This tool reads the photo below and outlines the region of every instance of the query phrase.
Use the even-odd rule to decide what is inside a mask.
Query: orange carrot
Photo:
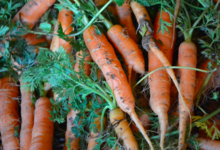
[[[144,74],[145,70],[145,63],[142,52],[138,46],[132,38],[127,35],[124,34],[124,29],[119,25],[114,25],[108,30],[107,34],[109,39],[121,54],[123,57],[127,66],[128,66],[128,79],[130,84],[131,78],[131,73],[132,69],[136,72],[142,74]]]
[[[86,53],[84,51],[80,51],[76,53],[76,57],[77,61],[74,68],[74,71],[79,72],[81,70],[80,66],[80,62],[83,58],[83,53]],[[83,63],[84,67],[83,65],[84,72],[88,77],[90,74],[91,65],[85,62]],[[89,53],[86,51],[87,55],[86,57],[85,55],[84,61],[91,62],[92,60],[92,58],[91,58]]]
[[[118,137],[123,141],[123,146],[124,144],[125,149],[129,150],[138,150],[138,145],[136,140],[132,132],[126,119],[124,114],[120,108],[116,108],[110,111],[110,120],[112,125],[115,126],[115,131]],[[119,123],[117,122],[120,121]]]
[[[94,149],[97,144],[96,140],[100,137],[98,137],[100,130],[101,132],[101,123],[105,123],[104,124],[103,126],[106,126],[106,119],[104,118],[103,122],[101,122],[101,116],[100,116],[96,118],[95,118],[93,123],[98,126],[96,126],[96,127],[98,131],[99,132],[94,132],[93,129],[90,131],[90,135],[88,143],[87,150],[94,150]]]
[[[146,114],[148,113],[141,113],[143,114],[139,115],[139,118],[145,130],[148,130],[150,127],[150,119],[148,115]],[[139,131],[135,124],[131,124],[131,129],[134,133],[138,133]]]
[[[196,98],[199,92],[202,87],[204,82],[208,75],[207,73],[201,72],[198,71],[196,74],[196,85],[195,90],[194,99]],[[207,70],[208,70],[208,64],[213,62],[211,61],[213,60],[207,60],[205,61],[201,64],[200,69]]]
[[[94,2],[96,6],[100,6],[105,4],[109,1],[107,0],[94,0]]]
[[[148,80],[149,81],[150,91],[150,105],[153,111],[158,115],[160,126],[160,145],[161,149],[165,149],[163,148],[165,136],[168,125],[168,113],[170,106],[170,93],[171,81],[169,80],[169,76],[166,71],[165,68],[164,70],[160,70],[152,74]],[[172,23],[170,19],[170,14],[164,11],[160,12],[160,10],[158,14],[156,17],[154,26],[155,30],[154,34],[154,38],[161,41],[163,45],[158,44],[158,45],[165,56],[169,61],[170,64],[172,64],[173,48],[171,48],[172,44],[172,41],[173,31],[172,27],[168,27],[169,32],[165,31],[163,35],[161,30],[158,34],[158,30],[160,29],[160,18],[170,23]],[[163,65],[155,54],[151,51],[148,52],[148,56],[149,72],[150,72],[161,67],[163,67]]]
[[[96,32],[96,28],[95,26],[91,26],[84,31],[83,35],[85,43],[89,51],[92,58],[98,65],[106,79],[108,84],[112,90],[115,96],[117,103],[122,110],[130,115],[130,116],[137,126],[140,131],[148,142],[151,148],[152,150],[153,148],[152,144],[143,127],[134,109],[135,105],[135,100],[130,86],[128,82],[125,74],[119,60],[118,60],[116,55],[112,46],[107,40],[103,33],[98,35]]]
[[[50,7],[57,1],[55,0],[31,0],[27,2],[18,13],[14,16],[13,21],[15,21],[15,22],[21,19],[21,20],[23,23],[27,23],[30,28],[32,28],[37,22],[40,18],[49,8]]]
[[[25,84],[20,79],[20,83],[21,89],[20,87],[21,95],[21,117],[22,121],[21,123],[20,140],[20,148],[23,150],[28,150],[30,149],[30,145],[32,136],[32,130],[34,123],[34,110],[35,108],[31,99],[31,93],[30,91],[28,92],[21,87]]]
[[[50,119],[51,116],[49,111],[52,111],[50,99],[46,97],[42,97],[37,100],[35,107],[34,126],[32,132],[32,137],[31,141],[30,150],[52,150],[53,140],[54,124]]]
[[[72,133],[71,128],[75,126],[74,121],[78,112],[78,111],[71,110],[68,114],[67,119],[67,129],[65,135],[65,139],[66,143],[64,147],[64,150],[68,150],[68,147],[66,145],[70,140],[70,149],[79,150],[79,142],[80,138],[76,138],[75,134]]]
[[[197,140],[199,143],[200,150],[215,150],[219,149],[220,145],[220,141],[208,139],[206,138],[197,138]]]
[[[120,7],[117,5],[116,6],[116,11],[119,21],[119,22],[125,29],[128,33],[128,34],[136,43],[138,42],[138,38],[136,32],[136,30],[133,24],[132,18],[130,4],[129,6],[129,2],[130,1],[126,0],[124,4]]]
[[[184,146],[185,139],[186,125],[187,119],[188,119],[193,108],[194,93],[196,84],[195,85],[196,79],[196,72],[195,70],[185,69],[180,69],[180,87],[184,97],[184,100],[180,99],[179,100],[179,129],[180,133],[179,138],[179,149],[182,149]],[[179,48],[178,63],[179,66],[191,67],[196,68],[197,62],[197,49],[194,43],[193,43],[189,41],[186,41],[182,42]]]
[[[19,104],[17,99],[19,95],[19,89],[15,82],[14,82],[12,78],[8,77],[6,77],[1,79],[0,80],[0,124],[1,140],[3,145],[3,149],[6,150],[12,150],[19,149],[19,137],[16,137],[14,136],[15,132],[15,127],[20,125],[19,114],[19,110],[18,112],[19,106]],[[19,134],[19,129],[18,132]]]
[[[62,9],[59,13],[58,18],[58,22],[60,22],[63,30],[66,35],[70,33],[71,31],[72,33],[73,28],[72,30],[71,23],[73,22],[73,18],[72,15],[73,15],[72,11],[67,11],[69,10]],[[63,46],[64,48],[67,52],[68,53],[70,53],[72,49],[72,46],[68,43],[70,42],[68,42],[63,39],[59,39],[59,46]]]

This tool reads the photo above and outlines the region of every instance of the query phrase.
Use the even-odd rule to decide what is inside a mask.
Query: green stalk
[[[101,132],[103,132],[103,125],[104,115],[107,109],[113,110],[108,106],[105,106],[103,110],[102,109],[101,120]]]
[[[79,35],[85,31],[83,30],[85,30],[90,26],[91,26],[93,22],[94,22],[97,17],[99,17],[100,14],[114,1],[112,0],[110,0],[98,11],[90,21],[90,23],[89,21],[87,25],[86,23],[86,26],[81,30],[75,33],[68,35],[66,36],[71,37],[73,37]]]
[[[138,81],[133,87],[134,88],[139,84],[145,79],[149,76],[155,72],[160,70],[163,69],[171,68],[174,69],[187,69],[194,70],[206,73],[210,73],[216,71],[217,69],[216,68],[210,71],[200,69],[191,67],[187,67],[181,66],[182,67],[178,66],[171,66],[167,67],[161,67],[152,71],[151,72],[147,74]]]
[[[212,71],[210,74],[209,72],[209,74],[206,78],[203,84],[201,89],[200,90],[196,99],[196,106],[197,106],[201,97],[202,93],[203,92],[211,77],[213,73]]]
[[[99,16],[100,20],[101,19],[108,30],[113,26],[113,24],[101,14]]]
[[[47,93],[48,92],[44,91],[44,86],[43,82],[41,83],[40,84],[39,91],[40,93],[40,97],[45,97]]]

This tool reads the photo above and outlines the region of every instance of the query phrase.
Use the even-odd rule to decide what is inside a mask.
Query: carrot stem
[[[103,19],[103,22],[107,29],[110,29],[113,25],[110,21],[105,18],[101,13],[99,16],[99,17],[102,21]]]
[[[180,66],[182,67],[178,66],[169,66],[165,67],[161,67],[154,70],[147,74],[138,81],[133,87],[134,88],[139,84],[145,79],[149,76],[155,72],[160,70],[163,69],[171,68],[174,69],[182,69],[180,68],[185,69],[189,69],[198,71],[206,73],[211,73],[216,71],[217,69],[216,68],[212,70],[209,71],[201,69],[190,67]]]
[[[101,120],[101,132],[103,132],[103,127],[104,129],[103,125],[104,121],[103,123],[104,117],[104,115],[107,109],[113,110],[108,106],[105,106],[103,110],[102,109]]]

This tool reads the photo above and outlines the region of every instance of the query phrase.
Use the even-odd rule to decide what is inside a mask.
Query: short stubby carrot
[[[23,89],[24,83],[22,83],[22,79],[20,79],[20,83],[21,99],[21,123],[20,140],[20,146],[21,150],[28,150],[30,149],[30,145],[32,136],[32,131],[34,123],[34,110],[35,108],[31,98],[31,94],[33,94],[29,91],[25,91],[27,90]]]
[[[15,16],[14,15],[13,21],[15,21],[15,22],[21,19],[21,20],[23,23],[27,23],[30,28],[32,28],[37,22],[40,18],[56,1],[57,0],[31,0],[27,2]]]
[[[42,97],[37,100],[35,107],[34,122],[34,126],[32,132],[32,136],[30,150],[52,150],[53,141],[54,125],[53,121],[49,120],[51,116],[49,111],[52,111],[52,106],[49,98],[45,97]]]
[[[113,126],[115,126],[115,129],[114,129],[119,139],[120,138],[123,142],[123,144],[126,150],[138,150],[138,146],[137,142],[127,121],[125,118],[124,112],[119,108],[116,108],[110,111],[110,121]]]
[[[138,73],[143,74],[144,74],[145,70],[145,63],[142,52],[138,46],[132,38],[127,35],[125,35],[124,30],[120,25],[114,25],[107,31],[108,38],[113,44],[123,57],[125,59],[126,65],[129,67],[127,68],[131,68]]]
[[[124,4],[123,5],[119,7],[120,6],[116,5],[116,11],[119,21],[119,22],[125,29],[128,33],[128,34],[137,44],[138,40],[138,36],[137,36],[135,27],[132,20],[131,8],[130,7],[129,2],[130,1],[126,0]]]
[[[73,18],[72,14],[73,15],[72,11],[67,11],[69,10],[62,9],[59,13],[58,18],[58,22],[61,23],[62,28],[65,34],[68,35],[71,31],[72,33],[73,28],[72,30],[71,23],[73,22]],[[72,51],[72,47],[69,42],[68,42],[63,39],[59,38],[59,46],[63,46],[64,48],[67,52],[68,53],[70,53]]]
[[[70,143],[70,149],[78,150],[80,149],[79,146],[79,142],[80,138],[76,138],[75,134],[73,134],[71,128],[75,126],[74,121],[76,117],[79,112],[74,110],[70,110],[70,111],[67,116],[67,129],[65,135],[65,143],[64,150],[68,150],[68,147],[66,145],[69,141]]]
[[[19,89],[15,82],[14,82],[12,78],[8,77],[1,78],[0,81],[0,124],[1,140],[3,145],[3,149],[6,150],[12,150],[19,149],[19,137],[16,137],[14,136],[15,132],[15,127],[19,127],[20,124],[19,113],[19,102],[18,104]],[[19,133],[19,128],[18,128],[17,132]]]
[[[112,90],[116,99],[117,103],[122,110],[130,115],[130,116],[137,126],[140,131],[144,137],[148,142],[152,150],[153,149],[154,149],[152,144],[143,127],[134,109],[135,107],[135,100],[130,86],[128,82],[125,74],[120,62],[117,57],[112,46],[108,41],[104,35],[105,34],[97,34],[96,32],[96,28],[95,26],[91,26],[84,31],[83,35],[85,43],[89,51],[92,58],[98,65],[102,72],[108,84]]]
[[[160,146],[162,150],[163,148],[166,131],[168,126],[168,113],[170,106],[170,92],[171,82],[168,75],[167,71],[164,69],[156,72],[151,75],[148,80],[149,81],[150,91],[150,105],[153,111],[157,114],[159,118],[160,128]],[[172,64],[173,48],[171,48],[173,31],[172,27],[168,27],[169,32],[165,31],[164,35],[160,29],[159,33],[158,31],[160,28],[161,24],[160,23],[160,18],[170,23],[172,23],[170,19],[170,14],[164,11],[160,12],[160,10],[155,18],[154,29],[155,27],[154,38],[161,41],[163,45],[159,44],[158,45],[168,60],[170,64]],[[149,72],[150,72],[161,67],[163,67],[163,65],[156,55],[151,51],[148,52],[148,56]]]
[[[191,114],[193,107],[194,97],[196,82],[196,72],[195,70],[185,69],[180,69],[180,86],[184,99],[184,100],[180,98],[179,101],[179,131],[180,135],[179,136],[179,149],[181,149],[184,147],[185,141],[186,124],[187,120]],[[196,68],[197,62],[197,49],[194,43],[189,41],[183,41],[179,47],[178,64],[179,66],[190,67]]]

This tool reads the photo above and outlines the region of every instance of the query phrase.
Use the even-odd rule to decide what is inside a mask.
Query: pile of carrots
[[[11,13],[0,13],[0,19],[8,23],[0,24],[0,85],[0,125],[1,145],[4,150],[13,150],[17,149],[26,150],[84,150],[115,149],[119,150],[158,149],[176,149],[180,150],[191,149],[213,150],[220,148],[220,97],[220,0],[206,2],[201,0],[193,2],[186,0],[167,1],[111,0],[30,0],[19,3],[15,1],[9,2],[0,2],[2,9]],[[24,42],[30,53],[23,50],[20,40]],[[37,57],[26,57],[32,55]]]

